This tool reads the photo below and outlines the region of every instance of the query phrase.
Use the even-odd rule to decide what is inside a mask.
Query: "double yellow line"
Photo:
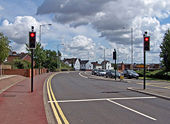
[[[53,91],[51,87],[51,82],[52,78],[57,74],[54,74],[50,76],[47,81],[47,91],[49,99],[51,106],[52,109],[57,122],[59,123],[57,124],[62,124],[62,119],[64,123],[65,124],[69,124],[69,123],[64,114],[62,111],[62,110],[57,101],[54,95]]]

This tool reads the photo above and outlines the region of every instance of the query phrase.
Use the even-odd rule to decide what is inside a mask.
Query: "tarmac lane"
[[[99,80],[95,80],[86,78],[79,75],[79,72],[71,72],[69,73],[61,73],[54,75],[50,80],[51,89],[54,95],[55,99],[49,100],[49,104],[53,103],[57,103],[60,109],[60,110],[55,106],[56,110],[59,114],[58,118],[59,117],[62,123],[65,123],[63,118],[60,114],[61,110],[64,116],[67,121],[66,123],[77,124],[168,124],[170,121],[170,101],[162,99],[156,97],[134,92],[127,90],[127,86],[128,87],[132,85],[128,83],[109,81]]]

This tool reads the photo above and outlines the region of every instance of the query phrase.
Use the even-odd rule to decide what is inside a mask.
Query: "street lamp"
[[[133,69],[133,26],[131,29],[131,69]],[[122,28],[125,29],[125,27]]]
[[[39,31],[39,42],[41,42],[41,27],[43,26],[47,26],[45,25],[51,26],[53,24],[42,24],[41,26],[40,24]]]
[[[44,24],[40,25],[39,30],[39,41],[41,44],[41,26],[45,26],[47,25],[51,26],[53,24]],[[42,68],[41,67],[41,62],[40,64],[40,68],[38,69]],[[39,75],[40,73],[40,69],[39,71]]]
[[[106,64],[106,50],[110,48],[103,48],[104,52],[104,69],[107,69]]]
[[[58,57],[57,62],[57,66],[59,64],[59,70],[61,66],[61,63],[59,63],[59,47],[61,45],[65,45],[63,44],[58,44],[57,47],[57,53]],[[58,69],[58,66],[57,67]]]

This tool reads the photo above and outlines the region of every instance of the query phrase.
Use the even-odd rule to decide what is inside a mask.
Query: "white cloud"
[[[93,2],[90,0],[83,1],[79,0],[45,0],[43,4],[38,8],[37,13],[39,14],[43,14],[54,13],[55,15],[55,21],[65,24],[69,24],[74,27],[81,26],[79,25],[93,24],[93,27],[98,31],[102,33],[100,34],[111,42],[115,42],[123,44],[127,44],[125,41],[127,40],[125,36],[129,33],[129,31],[125,32],[123,31],[119,32],[115,31],[121,29],[124,27],[128,28],[133,26],[132,22],[133,22],[136,17],[142,17],[140,18],[149,17],[166,18],[169,16],[170,8],[170,4],[169,0],[126,0],[128,1],[122,0],[94,0]],[[108,33],[106,32],[111,31]],[[124,34],[125,33],[125,35],[121,35]]]
[[[82,35],[78,35],[78,36],[73,37],[71,41],[63,42],[64,43],[64,47],[63,50],[67,55],[68,56],[69,54],[70,56],[68,57],[75,57],[83,59],[88,59],[88,57],[91,61],[95,56],[95,49],[96,45],[94,41],[90,38],[88,38]],[[66,57],[66,55],[64,56],[65,57]]]
[[[26,48],[22,47],[26,44],[24,43],[28,43],[28,38],[29,34],[28,36],[30,29],[31,31],[31,26],[34,26],[35,30],[35,31],[39,29],[39,27],[40,23],[34,18],[30,16],[17,16],[14,21],[15,22],[9,22],[8,20],[4,20],[2,23],[2,25],[0,27],[0,32],[3,32],[13,43],[11,44],[13,49],[19,52],[21,51],[25,51],[23,50]]]

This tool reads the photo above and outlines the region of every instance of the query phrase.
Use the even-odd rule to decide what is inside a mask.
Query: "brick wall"
[[[21,75],[27,77],[31,77],[31,69],[5,69],[4,71],[3,69],[3,74],[6,75]],[[34,75],[34,76],[39,74],[39,69],[34,69],[33,73]],[[41,72],[40,74],[42,74],[47,72],[47,69],[40,69],[40,73]]]
[[[2,65],[2,69],[11,69],[11,65]]]

